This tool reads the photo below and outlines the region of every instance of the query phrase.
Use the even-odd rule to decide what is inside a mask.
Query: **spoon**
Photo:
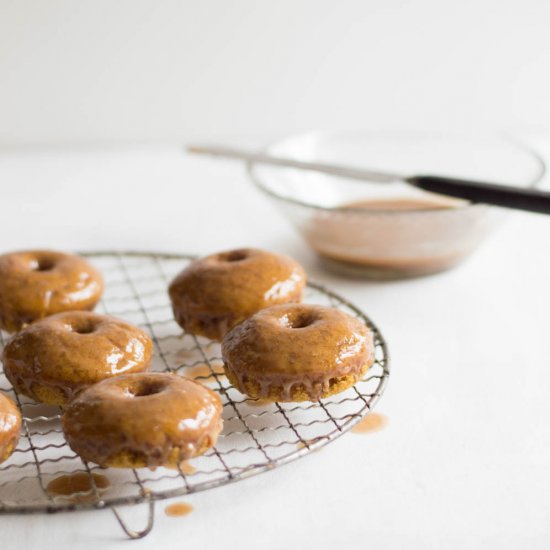
[[[525,189],[498,184],[433,175],[405,175],[391,172],[349,167],[341,165],[302,161],[293,159],[273,156],[263,153],[252,152],[241,149],[222,146],[197,144],[188,146],[187,151],[194,154],[200,154],[244,161],[251,164],[263,164],[312,171],[355,180],[384,183],[399,182],[404,182],[426,191],[468,200],[474,202],[539,213],[550,214],[550,193],[534,189]],[[545,171],[545,165],[542,159],[538,157],[541,167],[540,179]]]

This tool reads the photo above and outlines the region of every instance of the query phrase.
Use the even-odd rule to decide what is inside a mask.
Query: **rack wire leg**
[[[129,528],[124,521],[118,511],[117,508],[113,507],[112,510],[119,524],[127,536],[132,539],[139,539],[143,538],[149,534],[153,528],[154,524],[155,514],[155,501],[150,499],[148,501],[148,515],[147,524],[144,529],[139,531],[135,531]]]

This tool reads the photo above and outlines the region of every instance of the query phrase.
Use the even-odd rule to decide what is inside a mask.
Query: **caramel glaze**
[[[197,469],[188,461],[182,461],[184,462],[180,463],[179,468],[184,474],[191,475],[197,472]]]
[[[16,390],[38,401],[56,405],[63,405],[85,388],[104,379],[126,373],[143,371],[148,368],[152,354],[151,338],[139,329],[119,319],[90,312],[79,311],[60,313],[35,322],[13,336],[4,349],[3,356],[5,374]]]
[[[310,449],[310,447],[320,439],[323,439],[321,438],[315,438],[311,439],[304,439],[300,441],[296,444],[297,449],[300,450],[306,448]],[[315,452],[320,450],[320,448],[317,448],[314,450]]]
[[[351,430],[353,433],[360,434],[364,434],[379,431],[386,427],[388,423],[388,419],[385,415],[378,413],[369,413],[366,417],[357,423]]]
[[[166,466],[165,467],[172,470],[177,470],[186,475],[191,475],[197,472],[197,469],[188,461],[185,460],[180,463]]]
[[[19,410],[11,399],[0,392],[0,463],[8,459],[15,449],[19,440],[21,424],[21,415]]]
[[[195,379],[199,378],[204,379],[214,379],[214,375],[225,377],[224,369],[223,368],[223,364],[215,363],[208,364],[202,363],[185,369],[182,374],[187,377]]]
[[[222,406],[220,398],[214,392],[192,380],[168,373],[140,373],[124,375],[103,381],[85,390],[65,408],[62,420],[63,427],[68,444],[82,459],[107,467],[142,467],[175,466],[183,461],[203,453],[215,443],[222,426]]]
[[[247,403],[248,406],[257,407],[264,407],[269,405],[273,403],[273,401],[268,399],[257,399],[249,401]]]
[[[212,255],[193,262],[176,277],[169,286],[169,292],[175,317],[178,324],[188,332],[220,341],[228,330],[261,309],[278,304],[301,301],[306,278],[303,268],[296,262],[290,258],[255,249],[239,249]]]
[[[55,496],[69,497],[71,501],[75,503],[92,502],[97,499],[96,491],[101,492],[107,490],[110,486],[110,481],[106,476],[94,473],[90,475],[86,472],[77,472],[77,473],[59,476],[51,481],[47,486],[46,490],[50,495]]]
[[[323,257],[338,262],[343,266],[369,266],[383,270],[394,270],[411,275],[441,271],[459,262],[465,256],[466,251],[453,245],[452,224],[449,226],[448,214],[442,217],[437,215],[437,211],[445,212],[456,207],[457,200],[430,196],[421,197],[373,199],[347,203],[339,206],[348,210],[336,210],[317,216],[307,231],[307,238],[314,249]],[[442,238],[448,233],[449,246],[435,251],[429,246],[420,246],[424,243],[430,243],[435,234]],[[433,215],[421,216],[417,218],[410,218],[399,216],[414,211],[434,211]],[[370,211],[374,213],[371,217],[365,214]]]
[[[193,511],[193,507],[189,504],[184,502],[177,502],[166,506],[165,511],[165,515],[172,517],[179,517],[187,515]]]
[[[359,320],[336,309],[322,306],[301,304],[287,304],[273,307],[260,311],[230,331],[223,340],[222,353],[227,378],[241,391],[252,397],[280,401],[294,401],[315,400],[344,390],[356,383],[374,361],[374,347],[372,332]]]
[[[29,323],[55,313],[72,310],[92,310],[100,298],[103,291],[103,280],[99,272],[86,261],[78,256],[43,250],[36,250],[5,254],[0,256],[0,328],[10,332],[16,332]]]
[[[349,208],[354,208],[367,210],[392,211],[430,210],[448,209],[456,207],[456,201],[453,202],[453,199],[437,198],[401,197],[403,198],[371,199],[353,202],[345,204],[344,207]]]

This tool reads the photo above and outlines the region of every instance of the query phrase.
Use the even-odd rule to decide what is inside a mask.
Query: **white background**
[[[550,36],[550,3],[545,0],[278,0],[273,2],[253,0],[146,0],[0,0],[0,144],[119,140],[169,140],[201,136],[252,135],[268,139],[298,130],[360,127],[490,127],[536,131],[547,129],[550,122]]]
[[[451,272],[423,279],[385,284],[346,280],[327,274],[279,214],[250,187],[239,166],[182,156],[178,144],[189,137],[248,135],[263,140],[300,129],[340,127],[487,127],[543,135],[550,120],[548,2],[501,2],[372,1],[185,2],[61,1],[0,1],[0,179],[0,250],[41,245],[59,249],[128,248],[200,253],[236,246],[253,245],[291,254],[305,265],[312,277],[327,284],[363,308],[382,328],[392,351],[392,378],[378,408],[391,420],[384,432],[368,435],[349,434],[312,456],[244,482],[188,497],[196,511],[184,518],[166,518],[159,503],[155,531],[144,541],[126,543],[110,512],[48,516],[0,517],[1,548],[187,548],[354,548],[547,549],[550,544],[550,368],[549,218],[516,213],[467,264]],[[139,507],[123,511],[132,527],[142,527],[146,510]],[[548,141],[533,141],[544,153]]]

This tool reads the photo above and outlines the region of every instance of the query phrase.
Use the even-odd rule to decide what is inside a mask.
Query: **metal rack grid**
[[[389,373],[388,353],[384,339],[376,327],[362,312],[342,298],[317,284],[308,283],[305,296],[306,302],[333,306],[359,318],[374,331],[376,361],[363,380],[347,391],[317,402],[291,403],[263,403],[247,397],[231,386],[223,374],[219,344],[184,332],[174,321],[166,289],[168,282],[194,257],[168,254],[98,252],[85,254],[104,275],[107,289],[97,311],[120,317],[144,329],[153,339],[156,351],[151,370],[171,372],[193,377],[220,394],[224,407],[224,428],[216,446],[205,454],[192,460],[192,468],[146,470],[103,469],[82,461],[66,444],[60,424],[60,408],[36,403],[14,392],[0,367],[0,390],[13,397],[23,413],[22,435],[18,447],[10,458],[0,465],[0,513],[52,512],[112,507],[122,527],[131,538],[147,535],[153,525],[155,501],[208,489],[246,478],[299,458],[337,438],[369,412],[385,388]],[[59,476],[79,472],[89,476],[92,489],[70,496],[56,496],[47,491],[48,483]],[[126,527],[115,506],[149,502],[149,523],[143,531],[135,532]],[[94,472],[108,476],[111,485],[105,490],[98,488],[93,477]],[[0,334],[0,344],[4,344],[5,334]]]

